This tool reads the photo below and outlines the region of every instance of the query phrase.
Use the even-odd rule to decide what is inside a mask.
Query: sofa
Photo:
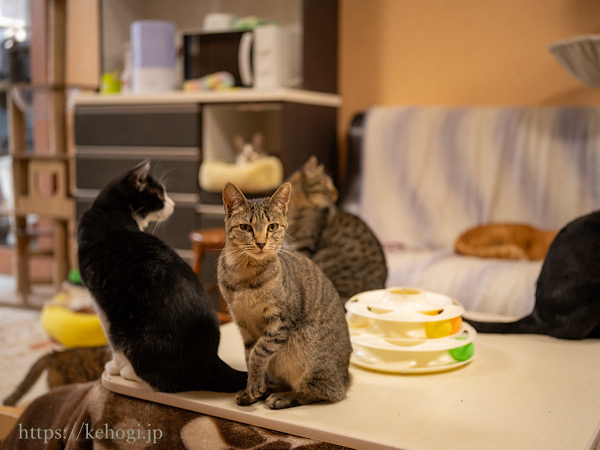
[[[342,206],[363,218],[383,244],[389,269],[387,286],[412,286],[451,296],[471,311],[518,317],[528,314],[533,308],[536,281],[542,265],[541,261],[487,259],[455,254],[454,243],[458,236],[467,229],[481,224],[497,222],[526,223],[542,229],[559,229],[575,218],[597,209],[600,204],[600,107],[467,107],[399,106],[395,107],[375,107],[354,117],[348,131],[348,167],[343,191]]]

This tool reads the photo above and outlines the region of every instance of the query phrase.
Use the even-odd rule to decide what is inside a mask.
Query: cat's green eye
[[[240,226],[239,226],[242,231],[248,232],[252,231],[252,227],[248,224],[240,224]]]
[[[270,232],[277,230],[279,228],[279,224],[277,223],[272,223],[268,225],[268,231],[272,231]]]

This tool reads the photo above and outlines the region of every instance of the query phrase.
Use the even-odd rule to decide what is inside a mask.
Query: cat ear
[[[146,179],[148,175],[150,168],[150,163],[147,159],[140,163],[140,164],[130,171],[128,179],[130,184],[137,190],[140,192],[143,191],[146,186]]]
[[[293,173],[292,174],[288,179],[291,183],[295,183],[298,184],[302,182],[303,176],[303,171],[299,170],[298,170]]]
[[[323,166],[319,166],[317,157],[313,155],[308,160],[305,164],[304,167],[304,172],[307,176],[311,176],[318,172],[320,169],[321,171]]]
[[[253,137],[253,144],[255,151],[260,152],[263,150],[264,138],[263,134],[260,132],[256,132]]]
[[[230,215],[235,208],[246,204],[247,200],[241,191],[232,182],[228,182],[225,187],[223,191],[223,202],[226,213]]]
[[[287,207],[290,199],[291,191],[291,185],[288,181],[280,186],[270,199],[270,204],[271,204],[280,208],[285,212],[287,211]]]
[[[236,148],[239,153],[241,153],[245,144],[245,142],[242,136],[241,135],[238,135],[234,136],[234,143]]]

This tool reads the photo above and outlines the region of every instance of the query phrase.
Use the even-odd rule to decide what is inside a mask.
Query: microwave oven
[[[229,72],[235,80],[235,86],[261,88],[292,87],[300,87],[302,83],[301,66],[300,31],[293,27],[284,27],[270,24],[257,27],[251,30],[238,31],[183,33],[183,63],[185,80],[195,79],[221,71]]]

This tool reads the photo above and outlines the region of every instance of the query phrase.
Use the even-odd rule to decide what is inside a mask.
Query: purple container
[[[151,67],[174,68],[176,56],[175,39],[176,28],[174,24],[170,22],[154,20],[142,20],[131,23],[130,32],[133,66],[134,68]]]

